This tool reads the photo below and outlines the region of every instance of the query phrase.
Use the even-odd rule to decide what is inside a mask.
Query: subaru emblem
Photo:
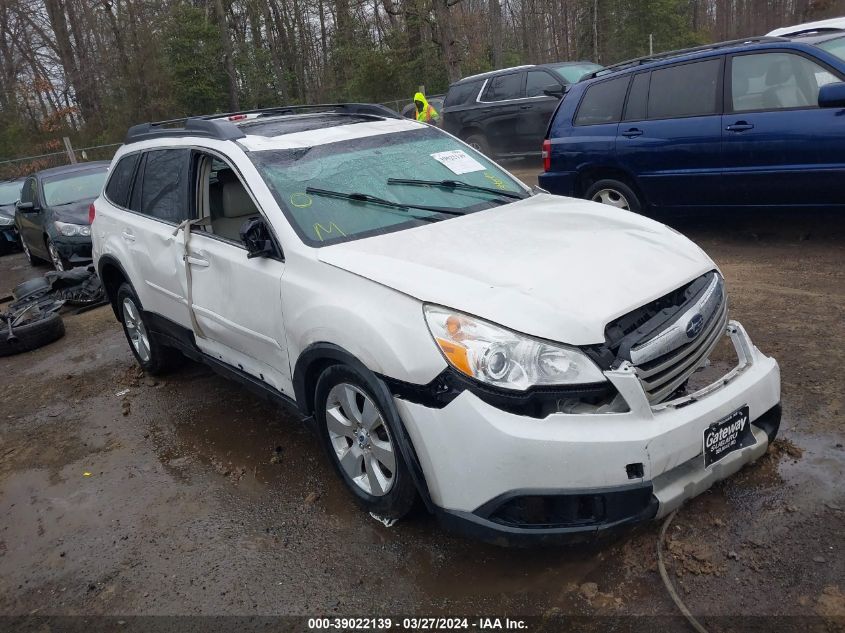
[[[701,313],[697,313],[691,318],[687,324],[686,329],[686,333],[689,339],[692,339],[698,336],[703,328],[704,323],[704,319]]]

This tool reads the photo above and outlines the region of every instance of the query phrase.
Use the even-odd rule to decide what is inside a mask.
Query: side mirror
[[[23,213],[31,212],[35,211],[34,202],[22,202],[18,201],[16,204],[16,208]]]
[[[247,257],[251,259],[257,257],[268,257],[274,255],[275,251],[271,237],[270,232],[263,219],[259,217],[254,217],[245,221],[242,225],[240,231],[240,237],[248,252]]]
[[[565,87],[558,84],[551,84],[543,88],[543,93],[547,96],[554,97],[560,100],[564,95],[566,91]]]
[[[826,84],[820,88],[818,98],[818,106],[824,108],[840,108],[845,107],[845,83],[839,82]]]

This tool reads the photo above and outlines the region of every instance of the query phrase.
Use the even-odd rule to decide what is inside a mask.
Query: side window
[[[496,76],[490,79],[482,100],[487,102],[491,102],[522,98],[523,94],[522,83],[523,85],[524,72],[519,72]]]
[[[20,202],[24,203],[29,202],[36,202],[36,193],[37,187],[35,178],[29,177],[25,182],[22,188],[20,196]]]
[[[444,103],[444,107],[448,107],[464,105],[475,101],[477,97],[483,81],[473,81],[450,87],[446,96]]]
[[[580,105],[574,121],[574,125],[593,125],[619,122],[622,114],[623,105],[630,77],[626,76],[594,84],[588,87]]]
[[[650,78],[650,73],[646,72],[635,75],[632,82],[625,108],[624,120],[633,121],[644,120],[646,117]]]
[[[526,87],[526,97],[546,96],[543,91],[546,87],[554,86],[559,86],[560,82],[556,80],[548,73],[544,71],[532,70],[527,72]]]
[[[114,168],[105,189],[106,195],[110,201],[119,206],[123,207],[127,206],[130,191],[136,166],[141,155],[137,153],[123,157]]]
[[[802,56],[788,53],[776,52],[736,56],[732,59],[731,70],[731,105],[734,112],[796,108],[816,107],[818,103],[818,94],[820,86],[840,80],[823,67]]]
[[[721,65],[721,59],[717,58],[703,61],[679,65],[652,71],[648,101],[648,119],[678,118],[683,117],[709,115],[719,112],[717,100]]]
[[[210,218],[210,222],[205,228],[206,232],[231,241],[241,243],[240,230],[247,219],[260,215],[259,211],[243,183],[229,164],[218,158],[210,155],[198,154],[198,201],[200,206],[199,215]]]
[[[151,150],[145,154],[143,169],[138,171],[130,205],[131,209],[152,217],[172,223],[177,223],[189,218],[188,203],[188,178],[190,149],[166,149],[164,150]]]

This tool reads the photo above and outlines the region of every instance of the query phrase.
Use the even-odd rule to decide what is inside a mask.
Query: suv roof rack
[[[169,137],[201,136],[222,140],[235,140],[246,136],[236,123],[253,122],[259,117],[305,114],[309,111],[326,112],[343,116],[359,116],[377,118],[402,118],[399,114],[383,105],[359,103],[335,103],[333,104],[290,105],[173,119],[164,121],[140,124],[130,127],[124,140],[125,144],[156,138]],[[249,119],[248,115],[259,115]]]
[[[761,37],[743,38],[682,49],[678,49],[632,59],[617,63],[585,75],[581,80],[591,79],[645,64],[687,54],[715,50],[746,44],[773,42],[786,42],[791,41],[784,37],[762,36]]]

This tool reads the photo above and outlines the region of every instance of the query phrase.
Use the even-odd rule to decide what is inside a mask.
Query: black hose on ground
[[[683,602],[671,582],[667,573],[664,562],[662,548],[666,532],[669,526],[677,513],[677,509],[668,515],[661,528],[657,543],[657,559],[659,572],[665,586],[671,598],[680,611],[692,627],[698,633],[708,633],[706,628],[698,622]]]

